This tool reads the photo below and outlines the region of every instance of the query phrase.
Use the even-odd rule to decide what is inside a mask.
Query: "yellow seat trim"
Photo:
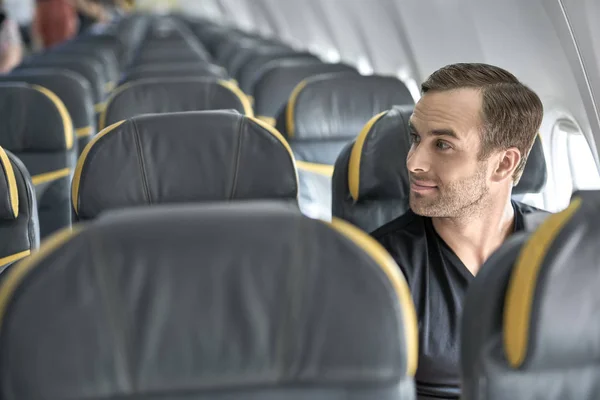
[[[82,138],[91,136],[93,132],[93,128],[92,126],[88,126],[86,127],[78,128],[75,133],[77,138]]]
[[[304,170],[322,175],[330,177],[334,174],[334,166],[325,164],[321,164],[308,162],[298,160],[296,163],[298,169]]]
[[[307,80],[303,80],[294,88],[289,98],[288,103],[285,110],[286,116],[286,132],[289,138],[293,138],[295,135],[295,122],[294,120],[296,103],[300,94],[305,88],[308,82]]]
[[[330,225],[348,238],[360,247],[376,261],[386,275],[393,287],[398,298],[403,320],[403,325],[405,332],[405,336],[407,360],[407,375],[413,378],[416,372],[418,361],[418,324],[413,300],[407,283],[402,275],[398,266],[390,255],[383,247],[383,246],[365,232],[347,222],[337,218],[333,217]]]
[[[105,82],[104,88],[105,92],[110,93],[116,86],[115,82],[107,82],[106,84]]]
[[[264,116],[257,116],[257,120],[258,119],[272,126],[276,126],[276,119],[272,117]]]
[[[358,201],[359,197],[360,181],[360,167],[363,148],[367,138],[373,127],[388,111],[380,113],[371,118],[363,128],[357,138],[355,143],[352,148],[348,166],[348,185],[350,193],[354,201]]]
[[[51,254],[58,249],[65,243],[72,238],[82,230],[82,226],[74,226],[71,228],[66,228],[52,235],[45,241],[37,252],[33,252],[30,256],[7,271],[5,278],[0,285],[0,329],[4,321],[4,318],[8,305],[14,294],[27,275],[42,261]]]
[[[101,109],[96,109],[96,111],[100,113],[99,120],[99,124],[98,129],[102,130],[106,128],[107,113],[110,105],[119,94],[126,90],[134,85],[138,81],[131,81],[123,84],[115,88],[105,103],[103,103]]]
[[[94,105],[94,109],[96,113],[103,113],[107,106],[107,104],[106,102],[102,102]]]
[[[71,168],[64,168],[59,170],[58,170],[40,174],[32,176],[32,184],[37,185],[44,183],[50,182],[56,180],[69,176],[71,172]]]
[[[12,164],[7,154],[4,149],[0,146],[0,163],[1,163],[7,180],[9,195],[13,216],[15,218],[17,218],[19,214],[19,204],[18,187],[16,182],[16,178]]]
[[[5,266],[28,256],[31,254],[31,250],[26,250],[4,257],[0,258],[0,266]]]
[[[244,110],[244,114],[249,117],[254,117],[254,113],[252,103],[249,97],[236,85],[229,81],[225,80],[219,80],[218,83],[222,86],[230,90],[240,101],[242,105]]]
[[[574,214],[581,206],[581,198],[575,198],[565,210],[559,213],[551,215],[541,224],[524,245],[516,261],[508,286],[505,299],[504,316],[504,333],[503,337],[505,352],[510,365],[514,368],[518,368],[522,365],[526,358],[529,339],[531,320],[531,315],[538,278],[545,257],[553,242],[562,229],[570,220]]]
[[[74,132],[72,120],[70,115],[66,107],[60,98],[53,92],[44,87],[37,85],[32,85],[32,88],[40,92],[50,99],[54,104],[58,110],[63,124],[63,129],[65,137],[65,141],[66,149],[72,149],[74,141]]]
[[[125,122],[125,120],[116,123],[104,129],[95,136],[86,146],[83,150],[78,160],[75,170],[72,183],[72,190],[71,197],[73,210],[74,210],[76,215],[78,213],[79,205],[78,206],[79,193],[82,170],[91,149],[100,139],[116,129],[119,126]]]
[[[277,129],[254,117],[246,117],[250,120],[254,122],[266,130],[278,140],[280,141],[287,151],[290,157],[294,171],[295,171],[297,188],[299,188],[299,180],[297,171],[297,167],[296,160],[294,156],[293,152],[288,142],[283,136]]]

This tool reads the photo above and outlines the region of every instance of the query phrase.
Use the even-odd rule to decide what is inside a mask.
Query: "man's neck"
[[[473,275],[477,274],[482,265],[497,248],[501,245],[514,229],[514,212],[509,194],[502,202],[494,202],[490,199],[492,204],[488,203],[484,209],[471,210],[462,217],[458,218],[432,218],[433,226],[438,234],[455,253]]]

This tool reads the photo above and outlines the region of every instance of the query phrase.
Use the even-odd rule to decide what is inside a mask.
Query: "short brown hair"
[[[422,84],[421,89],[423,94],[429,91],[444,91],[465,88],[472,88],[480,90],[482,94],[482,145],[480,158],[485,159],[493,151],[515,147],[521,152],[521,161],[515,170],[513,176],[514,186],[518,183],[523,172],[528,156],[540,127],[543,115],[543,105],[537,94],[519,81],[513,74],[499,67],[487,64],[477,63],[459,63],[446,66],[436,71]]]

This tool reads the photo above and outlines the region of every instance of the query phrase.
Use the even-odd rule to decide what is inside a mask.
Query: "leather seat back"
[[[42,238],[55,231],[71,224],[70,196],[70,180],[77,157],[77,149],[72,121],[64,103],[52,92],[40,86],[23,83],[0,83],[0,145],[10,151],[22,161],[31,175],[36,192],[41,234]]]
[[[396,107],[375,116],[364,127],[356,140],[346,146],[336,161],[332,181],[332,215],[350,222],[367,232],[371,232],[388,222],[404,214],[409,208],[409,198],[410,186],[406,164],[406,159],[411,146],[408,122],[413,110],[413,106]]]
[[[296,86],[287,104],[277,120],[277,128],[288,140],[298,160],[320,164],[333,165],[337,157],[344,145],[354,139],[372,116],[389,109],[395,105],[414,105],[414,100],[406,87],[399,79],[377,76],[364,76],[356,74],[326,74],[306,79]]]
[[[597,306],[599,301],[597,249],[600,238],[600,192],[575,193],[569,207],[560,213],[551,215],[533,232],[523,232],[512,237],[486,262],[471,285],[466,298],[462,325],[461,366],[463,385],[463,398],[467,400],[484,400],[538,398],[547,400],[570,399],[594,399],[600,391],[600,371],[596,364],[600,351],[597,345],[599,328]]]
[[[298,60],[289,60],[279,61],[266,65],[264,72],[255,83],[252,93],[254,100],[254,108],[257,116],[275,126],[275,120],[279,112],[286,103],[294,89],[300,82],[315,75],[340,72],[357,73],[355,69],[348,65],[339,63],[340,64],[316,63],[314,61]]]
[[[39,252],[11,269],[0,289],[1,301],[0,369],[3,373],[0,397],[34,400],[119,398],[125,400],[163,400],[181,398],[200,400],[273,400],[277,399],[312,400],[415,400],[413,377],[417,364],[418,341],[416,317],[408,287],[392,258],[372,238],[344,223],[327,224],[304,217],[298,211],[280,203],[197,205],[121,211],[54,236]]]
[[[72,201],[75,218],[79,220],[93,219],[105,211],[150,205],[269,199],[274,199],[297,204],[298,186],[295,163],[288,144],[275,129],[258,120],[229,111],[203,111],[139,116],[112,125],[99,133],[83,152],[79,160],[72,184]]]
[[[93,95],[95,111],[98,115],[105,106],[105,102],[108,95],[104,73],[100,64],[89,59],[79,58],[66,55],[60,58],[38,57],[22,64],[15,70],[29,69],[33,68],[37,69],[43,67],[66,69],[79,74],[89,81],[91,86]]]
[[[77,73],[66,69],[45,68],[17,70],[7,75],[0,75],[0,82],[24,82],[45,87],[57,95],[64,104],[68,111],[73,123],[77,140],[78,151],[81,152],[97,131],[93,97],[91,85],[84,77]]]
[[[239,83],[240,89],[249,95],[253,97],[255,84],[264,72],[264,67],[270,63],[287,60],[292,61],[296,60],[301,61],[317,63],[322,63],[321,59],[310,53],[284,49],[280,50],[255,54],[248,58],[244,64],[240,68],[236,77]]]
[[[28,256],[39,247],[40,238],[38,213],[35,192],[29,173],[23,163],[11,153],[0,146],[0,273],[17,261]]]
[[[100,118],[100,130],[119,121],[144,114],[225,109],[232,109],[249,116],[253,115],[252,107],[247,97],[232,82],[207,78],[159,78],[157,79],[147,79],[127,83],[117,88],[109,100]]]

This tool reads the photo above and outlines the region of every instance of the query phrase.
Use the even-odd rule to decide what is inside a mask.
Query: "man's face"
[[[417,104],[410,120],[412,141],[412,146],[408,154],[407,163],[411,183],[410,198],[410,208],[417,214],[430,217],[462,217],[477,210],[485,201],[489,193],[489,162],[479,160],[481,145],[481,94],[473,89],[457,89],[459,90],[426,93]]]

